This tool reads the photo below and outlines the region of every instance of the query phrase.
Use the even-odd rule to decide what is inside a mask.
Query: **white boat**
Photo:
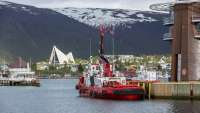
[[[10,80],[19,81],[35,81],[37,79],[35,73],[36,72],[31,71],[31,69],[29,65],[29,63],[27,63],[27,66],[22,68],[16,68],[18,67],[14,68],[9,68],[9,78]]]
[[[9,69],[7,70],[9,70],[9,74],[8,76],[9,80],[16,81],[28,81],[26,82],[32,81],[36,81],[37,79],[37,78],[34,71],[31,71],[31,69],[30,64],[25,62],[20,58],[14,63],[9,65]]]

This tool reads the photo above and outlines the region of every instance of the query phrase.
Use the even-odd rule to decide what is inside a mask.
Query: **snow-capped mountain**
[[[83,57],[85,58],[89,56],[89,46],[90,38],[92,41],[92,55],[97,55],[98,41],[99,37],[97,26],[104,24],[108,26],[115,26],[115,54],[133,54],[137,55],[142,54],[165,54],[169,53],[170,49],[170,45],[168,42],[164,42],[162,39],[164,33],[168,32],[168,28],[163,26],[162,18],[169,15],[166,14],[150,12],[125,10],[107,9],[66,8],[61,10],[62,9],[47,9],[30,6],[8,2],[2,2],[1,0],[0,5],[0,56],[15,56],[13,57],[23,56],[27,58],[32,58],[33,60],[37,60],[42,58],[45,59],[49,56],[52,46],[55,45],[63,51],[67,53],[70,51],[77,57]],[[112,39],[110,35],[106,34],[105,43],[105,54],[112,54]]]
[[[162,21],[155,18],[148,14],[160,14],[157,12],[144,11],[132,10],[112,9],[108,9],[92,8],[75,8],[71,7],[69,8],[57,8],[51,9],[68,17],[76,20],[87,25],[94,27],[98,27],[99,25],[112,26],[114,27],[119,26],[125,26],[129,28],[132,26],[130,25],[137,23],[137,22],[142,23],[146,22],[149,23],[157,21]],[[32,7],[24,5],[11,3],[11,2],[4,1],[0,1],[0,5],[5,5],[4,6],[4,7],[8,7],[14,9],[15,11],[19,11],[17,10],[28,12],[33,15],[37,15],[38,14],[37,11],[35,11],[31,10]]]
[[[37,15],[37,12],[32,10],[31,11],[32,6],[28,6],[19,4],[17,4],[10,2],[6,1],[2,1],[0,0],[0,9],[6,8],[10,8],[16,11],[16,12],[19,11],[28,12],[28,13],[33,15]]]
[[[0,5],[8,5],[9,3],[5,1],[0,1]]]
[[[131,10],[105,9],[101,9],[95,8],[97,9],[87,8],[55,8],[57,9],[52,9],[54,10],[57,12],[58,12],[72,18],[78,21],[94,27],[98,27],[99,25],[112,26],[116,26],[127,25],[127,27],[130,27],[129,24],[133,24],[138,22],[142,23],[143,22],[151,22],[160,21],[156,19],[151,17],[152,16],[147,16],[143,13],[149,14],[147,13],[154,13],[152,12],[144,12]]]

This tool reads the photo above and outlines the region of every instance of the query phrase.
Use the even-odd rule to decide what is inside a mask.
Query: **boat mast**
[[[110,64],[108,60],[104,55],[104,44],[103,46],[104,42],[103,44],[104,40],[104,35],[106,32],[106,28],[104,26],[100,26],[99,32],[100,36],[99,50],[99,54],[100,60],[103,65],[104,70],[103,73],[104,71],[104,76],[111,77],[112,75],[113,77],[112,72],[110,68]]]
[[[91,45],[92,41],[90,37],[90,54],[89,59],[90,57],[90,62],[92,65],[92,54],[91,56],[92,52],[91,48],[92,50]]]
[[[112,51],[113,56],[112,63],[112,70],[114,74],[115,71],[115,62],[114,64],[115,56],[115,44],[114,35],[112,38],[112,46],[113,44]]]
[[[22,58],[20,56],[19,61],[20,64],[19,63],[20,66],[20,73],[21,71],[22,66],[21,65],[22,65],[21,62]]]
[[[29,70],[31,73],[32,61],[30,57],[30,61],[28,62],[30,62],[29,67],[30,69]]]
[[[3,74],[5,74],[5,55],[3,58]]]

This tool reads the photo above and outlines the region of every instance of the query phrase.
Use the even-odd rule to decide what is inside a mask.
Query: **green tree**
[[[31,66],[31,70],[36,71],[37,71],[37,67],[36,63],[33,63]]]
[[[49,68],[49,73],[51,74],[55,74],[56,72],[56,66],[52,65],[50,65]]]
[[[84,70],[83,65],[79,64],[78,67],[78,71],[79,73],[83,73]]]

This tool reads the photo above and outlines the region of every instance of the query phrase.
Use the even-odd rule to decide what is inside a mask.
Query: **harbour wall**
[[[158,98],[175,99],[200,99],[200,82],[169,82],[163,83],[157,82],[159,83],[149,83],[148,88],[147,87],[146,91],[149,96],[149,98]]]

